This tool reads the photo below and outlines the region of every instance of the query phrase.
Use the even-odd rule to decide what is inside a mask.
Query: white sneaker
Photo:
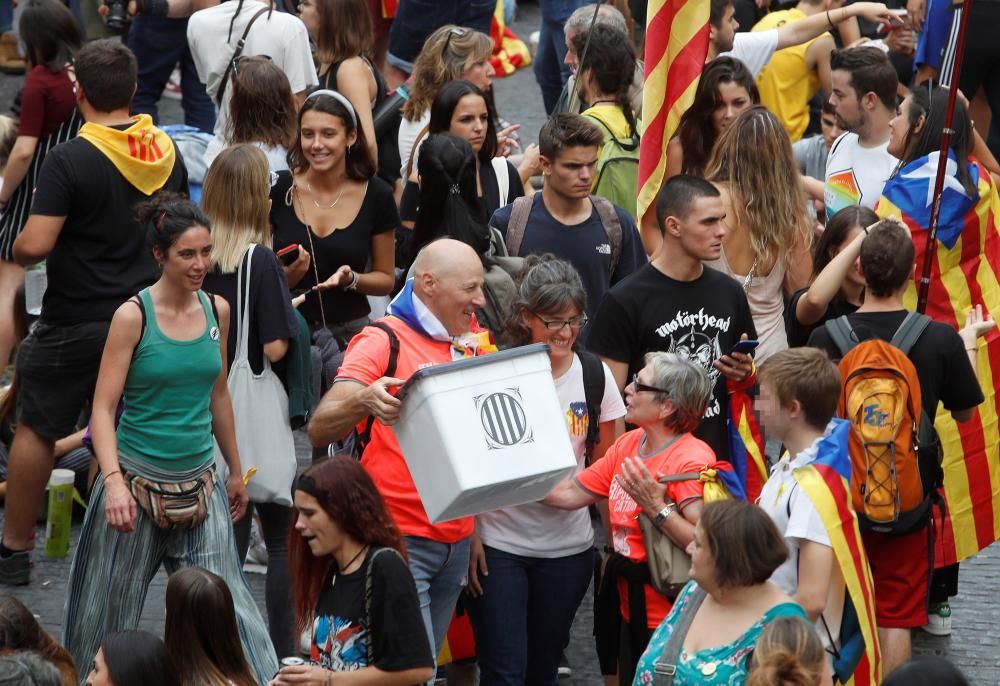
[[[921,628],[926,632],[935,636],[949,636],[952,632],[952,614],[949,602],[944,602],[928,611],[928,623]]]

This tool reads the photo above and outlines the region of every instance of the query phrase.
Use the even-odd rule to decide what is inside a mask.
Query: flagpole
[[[950,78],[949,94],[945,116],[944,128],[942,133],[936,177],[924,257],[918,291],[917,312],[922,313],[926,312],[933,261],[936,250],[936,237],[948,158],[953,130],[954,113],[957,97],[959,77],[963,59],[967,26],[972,0],[965,0],[961,7],[961,16],[953,66]],[[957,160],[957,164],[963,164],[964,160]]]

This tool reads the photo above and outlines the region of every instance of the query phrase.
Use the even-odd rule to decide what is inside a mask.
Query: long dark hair
[[[246,143],[263,143],[271,147],[280,146],[287,150],[294,142],[296,132],[293,124],[296,114],[296,104],[287,75],[268,58],[257,56],[247,56],[239,59],[237,68],[232,71],[232,83],[228,137],[231,144]]]
[[[631,102],[630,91],[633,81],[636,63],[635,53],[630,42],[615,28],[602,24],[596,24],[588,31],[581,31],[573,37],[574,48],[582,59],[577,70],[578,80],[587,70],[602,92],[613,96],[616,104],[620,107],[629,126],[629,136],[635,136],[638,128]],[[589,49],[586,45],[589,39],[590,44]]]
[[[131,630],[107,634],[101,645],[108,673],[115,686],[178,686],[180,682],[175,669],[173,660],[164,643],[159,637],[149,632],[138,630]]]
[[[724,83],[735,83],[745,89],[754,104],[760,104],[760,96],[752,74],[741,61],[730,57],[720,57],[707,64],[703,72],[697,88],[694,102],[681,118],[678,130],[678,135],[683,151],[683,172],[699,176],[703,175],[718,135],[714,127],[712,115],[720,103],[719,86]]]
[[[50,71],[56,73],[61,72],[67,63],[71,63],[76,52],[83,46],[83,36],[72,12],[62,3],[57,0],[28,0],[23,3],[18,26],[18,32],[26,47],[26,59],[33,66],[44,66]]]
[[[257,679],[246,660],[240,640],[232,594],[222,578],[202,568],[190,567],[175,572],[169,577],[166,590],[166,615],[164,641],[184,684],[201,684],[205,681],[223,683],[230,681],[238,686],[257,686]]]
[[[34,651],[56,666],[66,683],[76,683],[77,675],[73,661],[67,650],[42,628],[30,610],[18,598],[6,593],[0,593],[0,651]]]
[[[904,146],[904,150],[894,175],[898,174],[901,169],[915,160],[940,150],[941,137],[945,127],[945,118],[949,93],[948,89],[934,85],[929,80],[911,90],[908,123],[909,128]],[[973,131],[968,111],[961,99],[956,99],[952,127],[953,131],[950,142],[950,148],[956,156],[959,180],[968,195],[977,198],[978,192],[970,174],[968,160],[973,145]],[[919,134],[914,135],[914,128],[919,121],[920,117],[924,117],[924,124]]]
[[[211,222],[200,207],[182,195],[161,190],[135,207],[137,222],[146,229],[148,243],[153,251],[158,251],[165,257],[171,247],[183,233],[195,226],[202,226],[210,230]]]
[[[476,194],[476,168],[472,148],[465,139],[446,133],[430,135],[419,150],[418,169],[420,176],[419,210],[413,231],[412,254],[414,258],[421,248],[436,239],[447,236],[468,244],[481,256],[487,252],[490,242],[489,228],[478,218],[479,206]]]
[[[428,129],[428,134],[448,133],[455,108],[460,100],[467,95],[475,95],[482,98],[486,106],[488,121],[483,144],[478,154],[479,163],[489,164],[496,155],[497,142],[496,125],[496,115],[492,101],[483,91],[473,84],[464,80],[455,80],[447,83],[439,90],[431,105],[431,113]],[[423,147],[420,154],[423,155]]]
[[[813,247],[813,278],[819,275],[834,257],[834,249],[843,246],[851,230],[857,227],[865,228],[878,222],[878,216],[871,209],[861,206],[852,205],[844,208],[835,213],[826,224],[825,228]]]
[[[346,455],[339,455],[316,462],[302,473],[296,481],[295,489],[313,497],[329,517],[354,541],[373,547],[393,548],[406,556],[402,537],[372,479],[358,461]],[[298,530],[293,526],[289,534],[289,569],[293,587],[296,626],[300,631],[308,627],[321,591],[330,570],[336,566],[333,556],[315,557]]]
[[[356,125],[347,107],[338,99],[329,95],[320,94],[307,97],[298,114],[296,134],[287,156],[289,168],[296,173],[307,170],[309,166],[302,149],[301,138],[302,121],[304,113],[314,110],[339,118],[343,124],[346,135],[355,132],[357,136],[355,143],[347,149],[345,156],[345,171],[348,178],[357,181],[365,181],[374,176],[376,168],[368,149],[366,137],[363,128]]]

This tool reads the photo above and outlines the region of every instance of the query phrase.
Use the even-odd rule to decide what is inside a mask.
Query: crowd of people
[[[993,54],[981,26],[968,35],[969,74],[957,99],[935,79],[953,60],[938,0],[901,7],[874,2],[709,0],[707,60],[666,148],[662,184],[646,217],[636,207],[643,125],[663,95],[643,92],[646,2],[543,1],[534,68],[547,116],[534,144],[521,146],[516,109],[493,92],[500,39],[490,25],[510,1],[146,0],[101,5],[85,0],[18,0],[15,24],[0,10],[0,67],[27,72],[12,117],[0,116],[0,361],[14,368],[0,407],[0,585],[30,585],[37,518],[53,468],[72,469],[86,512],[72,556],[62,637],[52,638],[17,597],[0,593],[0,684],[132,686],[419,684],[434,681],[461,617],[471,625],[477,677],[446,664],[451,683],[553,685],[566,670],[571,628],[590,587],[594,598],[594,650],[607,684],[739,685],[966,684],[960,672],[941,658],[912,658],[911,630],[949,635],[962,555],[941,552],[941,524],[962,537],[947,501],[946,475],[996,452],[997,330],[1000,197]],[[394,427],[402,420],[399,388],[421,368],[544,343],[575,466],[543,499],[440,522],[429,518]],[[151,581],[163,567],[169,575],[163,638],[137,629]],[[256,535],[266,554],[265,604],[259,607],[241,570]],[[157,103],[177,85],[186,127],[160,125]],[[313,446],[312,466],[297,471],[292,430],[303,430]],[[938,162],[946,168],[939,213],[931,212]],[[127,31],[107,39],[80,11]]]

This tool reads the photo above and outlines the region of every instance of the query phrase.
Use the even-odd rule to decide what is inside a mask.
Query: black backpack
[[[600,438],[600,421],[601,407],[605,390],[605,383],[606,379],[600,358],[592,353],[580,350],[575,353],[581,362],[586,405],[588,413],[588,427],[585,442],[585,465],[589,466],[593,461],[593,451]]]

